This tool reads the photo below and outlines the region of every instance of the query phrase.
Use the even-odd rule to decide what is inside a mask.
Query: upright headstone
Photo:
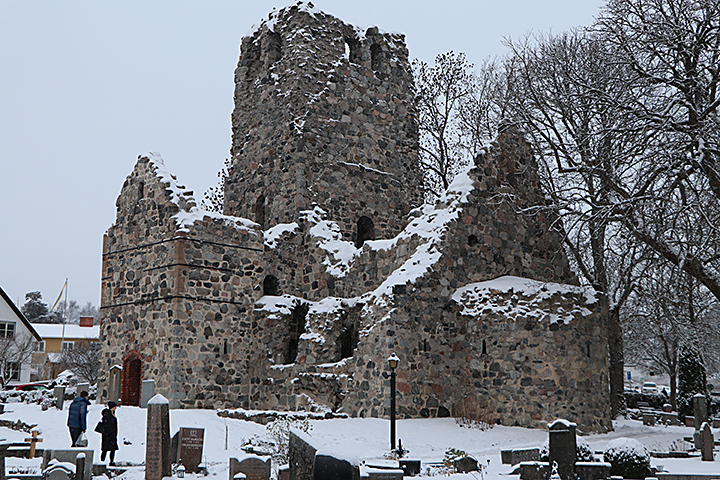
[[[141,390],[140,407],[143,408],[147,408],[148,403],[150,399],[154,397],[155,393],[155,384],[154,380],[142,380]]]
[[[307,442],[291,431],[289,437],[289,454],[290,478],[294,480],[314,480],[314,474],[313,476],[315,455],[317,450]]]
[[[61,410],[63,409],[63,405],[65,392],[65,387],[61,386],[56,386],[53,391],[53,395],[56,401],[56,408]]]
[[[198,473],[198,467],[202,460],[204,440],[204,428],[193,428],[181,427],[178,433],[178,442],[176,456],[177,461],[182,463],[187,472]]]
[[[360,476],[358,475],[354,475],[354,469],[352,464],[347,460],[327,455],[315,455],[314,474],[314,480],[352,480]]]
[[[84,475],[87,480],[91,479],[93,466],[93,457],[94,451],[90,449],[71,448],[73,449],[61,449],[55,450],[47,449],[43,450],[43,458],[41,466],[43,470],[47,468],[52,464],[54,460],[61,463],[75,465],[77,462],[77,456],[81,454],[85,455]]]
[[[563,420],[556,420],[549,425],[549,451],[550,463],[557,462],[558,468],[557,472],[562,480],[575,478],[575,464],[577,459],[576,448],[576,424]]]
[[[146,444],[145,475],[145,480],[162,480],[162,478],[171,476],[170,441],[169,418],[169,401],[163,396],[159,394],[151,398],[147,406]]]
[[[693,398],[694,415],[695,425],[695,429],[698,430],[700,429],[702,424],[708,421],[708,417],[707,400],[705,396],[701,394],[696,394]]]
[[[90,478],[85,476],[85,469],[86,457],[84,453],[79,453],[76,458],[76,467],[75,480],[90,480]]]
[[[76,395],[79,396],[82,391],[84,391],[89,393],[90,388],[90,384],[88,383],[78,383],[76,389]]]
[[[713,451],[714,445],[714,439],[711,430],[710,425],[706,422],[702,424],[700,431],[700,449],[701,453],[702,461],[714,461]]]
[[[120,402],[121,391],[122,371],[122,367],[118,365],[114,365],[114,366],[110,368],[109,374],[108,401],[114,401],[119,404]]]
[[[233,478],[235,478],[235,474],[240,473],[244,474],[247,480],[269,480],[271,473],[271,459],[269,458],[265,461],[258,457],[250,456],[240,461],[236,461]]]

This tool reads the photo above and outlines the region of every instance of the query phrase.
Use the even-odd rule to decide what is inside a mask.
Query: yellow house
[[[99,325],[93,325],[93,317],[80,317],[80,325],[46,324],[35,323],[31,325],[43,340],[38,343],[36,351],[33,355],[33,368],[35,375],[34,381],[54,379],[62,370],[60,363],[60,358],[63,351],[72,349],[77,342],[84,341],[97,342],[99,338]]]

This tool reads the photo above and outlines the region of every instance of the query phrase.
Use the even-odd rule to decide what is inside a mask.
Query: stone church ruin
[[[530,146],[517,132],[505,130],[435,204],[423,204],[422,180],[418,165],[418,132],[412,94],[413,81],[403,36],[372,28],[362,31],[303,3],[271,13],[243,42],[235,77],[235,107],[232,116],[232,166],[225,183],[223,214],[203,211],[156,154],[141,155],[117,199],[117,219],[104,237],[101,312],[102,372],[98,392],[104,401],[118,394],[126,405],[137,401],[142,380],[155,380],[155,391],[169,399],[171,408],[329,409],[357,417],[387,417],[390,403],[387,359],[394,351],[400,359],[397,389],[398,417],[436,417],[472,414],[503,424],[540,427],[561,416],[597,432],[611,429],[604,320],[593,296],[578,285],[553,224],[555,220],[534,207],[544,203]],[[121,385],[110,381],[109,370],[116,365],[123,367]]]

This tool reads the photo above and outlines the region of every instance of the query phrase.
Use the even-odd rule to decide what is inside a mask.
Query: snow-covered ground
[[[548,438],[545,430],[498,426],[486,431],[459,427],[453,419],[398,420],[397,431],[404,448],[410,450],[407,458],[420,459],[425,463],[442,461],[446,448],[462,449],[488,467],[483,476],[478,473],[461,475],[457,474],[445,478],[462,479],[482,478],[486,480],[506,478],[511,466],[501,464],[500,450],[538,447]],[[204,454],[209,465],[210,476],[225,480],[228,475],[228,459],[232,457],[241,458],[246,454],[240,449],[245,440],[255,437],[268,440],[266,427],[252,422],[219,417],[213,410],[170,410],[171,435],[181,427],[201,427],[205,429]],[[382,419],[335,419],[331,420],[310,421],[311,429],[309,433],[320,452],[333,453],[349,459],[369,459],[382,457],[389,449],[389,422]],[[146,409],[123,406],[117,410],[120,449],[115,462],[138,464],[122,475],[122,480],[142,480],[144,476],[145,434]],[[52,408],[44,412],[35,404],[8,403],[0,419],[36,424],[42,439],[41,448],[68,448],[71,442],[66,425],[68,401],[63,411]],[[639,421],[623,420],[614,423],[615,431],[608,434],[588,435],[584,437],[595,451],[602,451],[609,440],[624,437],[636,439],[652,450],[668,450],[673,443],[692,435],[693,429],[686,427],[645,427]],[[653,459],[652,464],[674,473],[720,473],[720,457],[714,462],[702,462],[699,458],[683,459]],[[100,435],[91,431],[100,418],[103,406],[94,404],[89,407],[88,422],[89,447],[95,450],[94,462],[99,463]],[[0,427],[0,439],[5,442],[19,442],[28,437],[27,433]],[[39,466],[40,460],[7,458],[7,468]],[[187,474],[185,478],[193,478],[195,474]]]

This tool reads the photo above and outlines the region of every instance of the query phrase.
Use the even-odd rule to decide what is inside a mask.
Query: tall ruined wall
[[[240,59],[235,75],[235,109],[232,116],[233,143],[231,172],[225,184],[225,213],[252,219],[266,229],[278,224],[294,222],[300,211],[319,206],[338,224],[345,240],[356,241],[359,222],[365,216],[362,238],[383,238],[395,236],[402,228],[408,211],[422,202],[421,176],[417,167],[418,135],[415,117],[412,111],[412,77],[403,35],[380,33],[376,27],[361,32],[335,18],[301,4],[271,13],[252,35],[243,39]]]
[[[246,374],[254,364],[249,358],[253,325],[248,318],[260,293],[257,287],[262,281],[262,236],[249,222],[220,216],[198,216],[190,192],[185,192],[165,170],[161,159],[142,157],[127,179],[117,200],[118,213],[116,221],[104,237],[101,313],[102,371],[105,376],[112,365],[120,365],[127,369],[128,361],[139,360],[140,378],[123,378],[123,401],[131,401],[141,379],[154,379],[157,391],[169,398],[172,407],[230,405],[235,404],[244,384],[249,385],[250,379]],[[107,398],[108,378],[102,375],[99,381],[101,397]]]

